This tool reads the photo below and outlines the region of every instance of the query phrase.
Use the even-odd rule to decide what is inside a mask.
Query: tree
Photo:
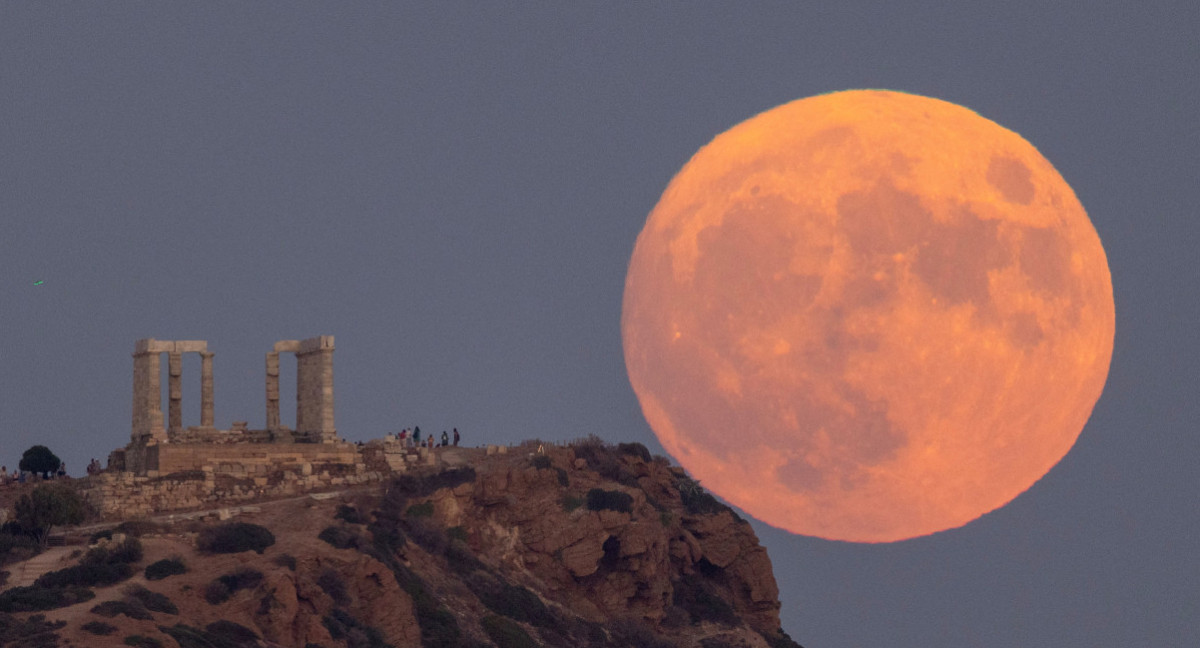
[[[22,456],[19,463],[19,470],[47,475],[56,472],[62,463],[60,459],[49,450],[46,446],[40,445],[34,445],[25,451]]]
[[[77,524],[83,521],[85,512],[85,505],[83,500],[73,488],[63,483],[39,485],[29,494],[20,497],[15,506],[15,517],[19,524],[42,545],[46,544],[52,528],[56,525],[66,525]]]

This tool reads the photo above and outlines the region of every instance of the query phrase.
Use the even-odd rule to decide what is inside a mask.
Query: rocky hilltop
[[[385,483],[255,504],[207,518],[181,516],[131,522],[94,535],[101,548],[61,546],[28,562],[60,558],[38,571],[10,564],[10,589],[0,595],[0,642],[24,635],[25,645],[94,646],[98,645],[351,647],[380,646],[496,646],[716,648],[781,648],[798,646],[780,630],[778,593],[769,558],[748,524],[662,457],[652,457],[641,444],[606,445],[594,439],[564,447],[530,441],[507,452],[446,448],[439,466],[409,471]],[[39,571],[68,572],[78,563],[100,564],[136,543],[121,534],[141,537],[131,576],[86,590],[91,596],[60,588],[62,606],[32,617],[25,599],[45,598],[55,584]]]

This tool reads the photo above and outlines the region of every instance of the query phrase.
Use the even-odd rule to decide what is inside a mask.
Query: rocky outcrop
[[[662,459],[649,458],[641,446],[626,449],[598,446],[581,449],[542,446],[544,454],[522,454],[481,469],[473,487],[439,491],[430,497],[437,519],[447,527],[463,526],[472,549],[569,608],[592,611],[593,621],[630,615],[657,625],[680,613],[676,591],[685,579],[704,590],[713,606],[728,605],[732,612],[756,629],[772,632],[779,628],[778,592],[769,559],[749,524],[701,491],[699,506],[678,488],[686,477]],[[626,495],[628,510],[614,510],[587,500],[592,489],[608,492],[613,503]],[[696,620],[696,610],[686,611]]]
[[[411,597],[399,587],[388,568],[371,557],[343,550],[338,556],[318,555],[299,560],[296,571],[277,570],[269,574],[259,589],[253,619],[265,640],[283,645],[329,644],[333,639],[323,621],[338,605],[352,611],[357,619],[379,631],[388,642],[396,646],[419,646],[420,632],[413,612]],[[336,597],[329,592],[339,582],[345,589]],[[334,580],[332,584],[321,579]]]
[[[383,485],[361,485],[336,493],[291,498],[217,510],[204,517],[180,516],[166,524],[142,522],[132,528],[159,531],[146,536],[147,556],[134,573],[162,557],[182,560],[187,569],[164,580],[136,581],[179,605],[177,612],[156,611],[148,617],[104,617],[117,638],[139,635],[169,644],[177,634],[233,632],[254,636],[258,646],[481,646],[506,641],[557,648],[612,648],[618,646],[796,648],[780,629],[778,593],[769,558],[749,525],[663,458],[653,457],[638,443],[614,447],[591,442],[572,446],[527,445],[510,452],[455,450],[454,463],[415,466]],[[208,555],[195,547],[196,534],[207,525],[223,523],[231,515],[267,527],[277,540],[261,554]],[[95,638],[84,622],[98,620],[90,602],[52,612],[48,618],[70,620],[62,632],[72,645],[93,645]],[[122,586],[97,590],[97,601],[132,596]],[[223,585],[229,596],[210,596]]]

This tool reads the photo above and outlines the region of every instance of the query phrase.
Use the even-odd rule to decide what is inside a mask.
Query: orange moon
[[[1071,449],[1101,394],[1108,371],[1115,331],[1111,277],[1100,239],[1071,188],[1045,158],[1023,138],[966,108],[936,99],[891,91],[855,90],[797,100],[758,115],[724,132],[695,154],[669,184],[638,237],[629,267],[623,301],[622,332],[627,370],[645,417],[666,450],[706,487],[760,520],[798,534],[856,542],[890,542],[959,527],[1011,501],[1049,471]]]

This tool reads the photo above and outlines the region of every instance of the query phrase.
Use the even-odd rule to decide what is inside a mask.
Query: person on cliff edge
[[[449,436],[447,431],[443,430],[441,437],[441,447],[445,447],[449,445]]]

